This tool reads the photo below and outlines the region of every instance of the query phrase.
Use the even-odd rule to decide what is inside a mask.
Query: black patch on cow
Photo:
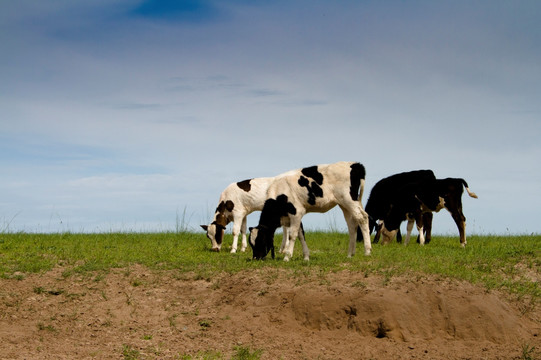
[[[275,229],[281,226],[280,221],[282,217],[286,217],[290,214],[294,215],[297,213],[296,209],[292,203],[288,201],[288,197],[284,194],[280,194],[276,199],[267,199],[264,204],[259,221],[259,225],[263,225],[269,228]]]
[[[215,212],[218,213],[224,213],[226,210],[230,212],[234,209],[234,204],[231,200],[227,200],[227,201],[223,202],[225,201],[220,202]]]
[[[240,181],[242,182],[237,182],[237,185],[238,187],[246,192],[249,192],[251,189],[251,180],[253,179],[247,179],[249,180]]]
[[[315,181],[311,182],[306,177],[302,176],[298,179],[298,184],[302,187],[306,187],[308,191],[308,202],[311,206],[316,204],[316,198],[319,197],[323,197],[323,191],[322,189]]]
[[[365,169],[363,165],[359,163],[355,163],[351,165],[350,180],[350,193],[352,200],[357,201],[359,200],[359,192],[361,180],[365,178]]]
[[[297,211],[295,207],[292,203],[288,201],[288,199],[287,195],[283,194],[282,194],[278,196],[276,200],[283,210],[282,211],[283,216],[287,216],[288,214],[295,215],[296,215]]]
[[[221,244],[223,241],[225,230],[226,228],[223,224],[222,226],[223,223],[219,217],[216,218],[218,219],[210,224],[212,224],[216,226],[216,228],[215,239],[217,244]],[[222,216],[224,215],[219,215]]]
[[[231,212],[234,208],[234,203],[230,200],[226,200],[228,201],[221,201],[217,207],[215,213],[216,214],[215,219],[216,219],[215,223],[224,227],[228,224],[231,219],[231,216],[226,216],[225,213],[226,211]]]
[[[312,167],[302,168],[301,173],[305,176],[313,179],[318,185],[322,185],[323,181],[323,175],[318,171],[318,167],[316,166],[310,166]]]

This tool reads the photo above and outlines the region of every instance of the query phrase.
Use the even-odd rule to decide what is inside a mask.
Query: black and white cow
[[[265,177],[246,180],[228,185],[220,195],[219,203],[216,209],[213,221],[208,225],[200,225],[206,232],[207,236],[211,241],[213,251],[220,251],[224,236],[227,224],[233,221],[233,241],[231,253],[235,253],[237,250],[239,232],[242,236],[242,240],[241,251],[244,252],[247,246],[247,237],[246,233],[247,229],[247,216],[254,211],[261,211],[267,198],[267,189],[274,179],[273,177]],[[282,245],[283,248],[287,241],[287,229],[283,228],[284,239]],[[279,175],[280,176],[287,175],[287,173]]]
[[[289,225],[289,243],[285,250],[284,260],[288,261],[292,256],[296,237],[300,238],[303,248],[304,259],[309,260],[309,252],[301,226],[301,219],[306,213],[315,212],[324,213],[338,205],[342,210],[348,226],[350,238],[348,252],[348,256],[353,256],[355,252],[357,230],[359,226],[364,236],[365,255],[369,255],[371,251],[371,245],[368,227],[368,215],[363,209],[361,201],[365,180],[365,169],[362,164],[355,162],[340,162],[336,163],[314,166],[296,170],[292,174],[275,179],[269,187],[266,201],[261,214],[258,226],[250,229],[250,237],[249,242],[253,251],[253,258],[261,259],[274,249],[273,240],[275,231],[282,224]]]

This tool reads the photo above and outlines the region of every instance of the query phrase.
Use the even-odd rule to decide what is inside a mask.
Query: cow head
[[[268,254],[271,250],[271,255],[273,260],[275,258],[274,245],[274,231],[262,225],[258,225],[257,227],[249,227],[249,237],[248,241],[252,249],[253,255],[253,259],[259,260],[265,258]]]
[[[211,240],[211,244],[212,246],[211,250],[216,252],[220,251],[224,236],[226,226],[220,225],[215,222],[208,225],[200,225],[206,232],[207,238]]]
[[[213,251],[219,252],[224,238],[226,226],[230,221],[231,216],[231,212],[234,207],[234,203],[229,200],[220,202],[216,210],[214,220],[211,224],[207,225],[200,225],[206,232],[207,237],[211,240],[212,250]]]

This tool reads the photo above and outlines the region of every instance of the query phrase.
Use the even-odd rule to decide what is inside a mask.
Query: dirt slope
[[[205,351],[218,351],[229,359],[238,347],[262,350],[261,359],[521,359],[525,351],[530,358],[541,358],[541,311],[525,302],[511,301],[504,295],[461,282],[435,279],[397,278],[387,281],[381,277],[345,272],[324,275],[293,276],[283,271],[273,269],[230,276],[225,274],[216,279],[196,280],[194,276],[171,271],[152,271],[139,266],[91,276],[63,278],[61,268],[44,274],[27,276],[22,280],[0,279],[0,359],[118,359],[127,358],[150,359],[173,359],[183,355],[200,355]]]

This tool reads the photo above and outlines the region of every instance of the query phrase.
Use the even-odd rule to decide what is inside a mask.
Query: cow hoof
[[[219,252],[221,250],[218,248],[212,248],[211,251],[215,252]]]
[[[236,249],[233,249],[229,252],[233,254],[236,253]]]
[[[306,261],[309,261],[309,257],[304,257],[305,262]]]
[[[284,259],[285,262],[287,262],[291,259],[287,256],[285,256]]]
[[[366,251],[365,249],[365,256],[370,256],[371,254],[371,249],[367,249]]]
[[[242,247],[240,251],[244,253],[246,250],[245,246],[243,249]]]

